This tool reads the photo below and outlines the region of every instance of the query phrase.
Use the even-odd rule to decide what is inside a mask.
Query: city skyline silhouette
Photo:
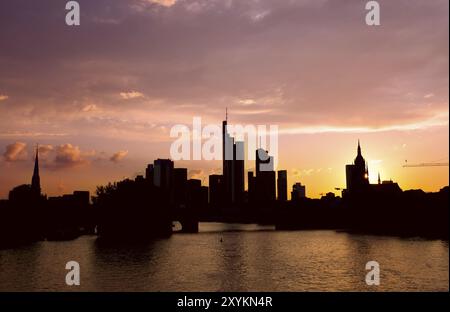
[[[39,165],[39,147],[36,145],[34,168],[30,184],[17,185],[9,193],[9,199],[0,201],[5,223],[2,243],[7,246],[17,238],[17,243],[43,239],[52,240],[74,239],[83,234],[95,234],[100,238],[115,242],[130,239],[139,241],[161,236],[166,237],[172,235],[175,221],[180,223],[182,232],[197,233],[201,222],[252,223],[275,225],[276,229],[339,229],[372,234],[416,236],[448,239],[448,185],[435,193],[426,193],[421,190],[402,190],[398,184],[391,180],[381,180],[380,173],[376,184],[370,184],[368,164],[363,155],[360,140],[357,140],[356,156],[353,162],[345,166],[346,187],[341,189],[342,197],[329,191],[318,200],[307,198],[307,186],[298,183],[292,184],[291,199],[288,200],[287,170],[273,168],[273,156],[259,146],[255,150],[255,170],[247,172],[247,189],[245,181],[245,161],[238,149],[239,142],[228,133],[228,112],[222,126],[222,138],[223,154],[231,147],[230,156],[223,160],[222,174],[209,175],[210,186],[204,186],[199,179],[188,178],[188,168],[177,168],[173,160],[158,158],[146,166],[145,175],[138,175],[133,179],[125,179],[98,186],[91,200],[89,191],[77,191],[57,197],[47,197],[42,189]],[[9,232],[18,232],[10,242],[4,235]],[[21,216],[30,213],[32,218]]]
[[[38,5],[21,1],[2,2],[1,11],[6,12],[1,20],[3,42],[8,42],[1,48],[0,110],[0,198],[7,198],[9,190],[28,178],[35,144],[41,143],[41,170],[47,174],[41,184],[52,197],[81,188],[94,192],[97,185],[143,173],[143,166],[152,159],[169,158],[170,128],[175,124],[191,124],[192,116],[201,116],[205,124],[216,124],[221,120],[225,107],[229,107],[230,122],[245,125],[278,125],[280,129],[280,168],[288,170],[289,185],[298,182],[308,185],[307,194],[312,197],[344,187],[345,174],[340,167],[354,155],[355,139],[361,139],[369,166],[371,183],[376,183],[378,171],[384,180],[395,179],[403,188],[437,191],[448,183],[448,170],[444,167],[403,168],[406,159],[411,164],[448,161],[448,55],[447,2],[438,0],[424,4],[419,1],[406,7],[395,1],[384,6],[388,13],[382,26],[370,27],[364,22],[365,9],[361,1],[353,0],[346,5],[334,5],[327,0],[321,6],[294,1],[234,2],[219,1],[191,10],[188,3],[132,0],[126,6],[119,0],[110,0],[111,11],[105,11],[103,3],[82,1],[84,19],[80,26],[68,27],[61,16],[66,11],[59,3],[45,0]],[[178,164],[193,170],[190,174],[207,182],[209,175],[220,171],[221,163]],[[37,47],[39,55],[29,55]]]
[[[425,0],[97,0],[57,1],[3,0],[0,9],[0,292],[79,292],[90,298],[86,292],[147,292],[141,298],[154,298],[183,309],[192,302],[215,309],[225,297],[231,302],[248,302],[247,297],[266,297],[278,310],[285,294],[298,298],[298,292],[386,292],[449,291],[449,0]],[[105,294],[111,304],[122,300],[120,295]],[[323,293],[312,301],[322,303]],[[341,297],[332,297],[333,308]],[[305,300],[285,306],[301,306]]]

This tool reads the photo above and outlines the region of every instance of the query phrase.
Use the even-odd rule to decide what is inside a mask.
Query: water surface
[[[107,245],[99,243],[95,236],[84,236],[72,241],[62,242],[41,242],[13,249],[0,250],[0,291],[301,291],[449,291],[449,247],[447,242],[437,240],[407,239],[358,235],[328,231],[274,231],[272,227],[213,223],[201,223],[199,234],[176,234],[167,239],[161,239],[145,244]],[[81,268],[81,285],[69,287],[65,283],[65,263],[72,260],[79,261]],[[372,260],[379,262],[381,269],[381,285],[376,287],[367,286],[365,282],[365,264]]]

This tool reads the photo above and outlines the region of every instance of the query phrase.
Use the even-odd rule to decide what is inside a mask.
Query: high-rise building
[[[257,201],[264,202],[268,202],[276,200],[276,175],[273,169],[274,164],[273,161],[273,157],[269,156],[268,152],[260,148],[256,150],[256,160],[255,165],[256,165],[255,188],[255,197]]]
[[[154,161],[153,172],[154,170],[153,182],[154,180],[154,185],[161,188],[165,190],[169,190],[172,188],[174,164],[172,160],[168,159],[158,159]]]
[[[264,202],[268,202],[275,201],[276,197],[276,176],[275,171],[261,171],[256,177],[256,196],[258,201]]]
[[[229,204],[233,202],[233,163],[234,139],[229,135],[228,130],[228,115],[226,112],[226,119],[222,123],[222,148],[223,168],[223,172],[224,190],[223,194],[225,203]]]
[[[209,188],[206,186],[201,186],[200,191],[200,196],[199,194],[200,202],[200,207],[198,208],[204,209],[208,207],[208,200]]]
[[[187,168],[174,168],[173,171],[173,186],[174,202],[177,204],[186,204],[187,200],[187,178],[188,174],[187,172]]]
[[[36,147],[35,161],[33,175],[32,174],[31,189],[32,191],[37,194],[41,194],[40,178],[39,173],[39,166],[38,151],[38,147]]]
[[[301,198],[305,198],[306,196],[306,186],[301,184],[302,183],[295,183],[292,188],[291,196],[291,200],[293,201],[297,201]]]
[[[350,191],[360,190],[369,185],[368,167],[366,162],[362,155],[361,150],[360,143],[358,139],[357,154],[353,164],[346,165],[346,185],[347,191],[352,192]]]
[[[256,177],[262,171],[273,171],[274,169],[274,164],[273,157],[268,155],[268,151],[265,150],[261,148],[257,148],[255,157],[256,161]]]
[[[252,171],[249,171],[248,174],[248,200],[251,204],[252,203],[256,201],[256,182],[254,174]]]
[[[235,203],[242,203],[244,198],[245,184],[245,172],[244,165],[245,167],[244,159],[245,155],[244,148],[244,142],[236,142],[233,146],[233,188],[232,201]]]
[[[152,183],[153,185],[154,177],[154,168],[153,164],[148,164],[146,169],[145,176],[146,180]]]
[[[214,207],[220,207],[223,203],[223,194],[224,186],[223,175],[210,175],[209,178],[209,200],[210,204]]]
[[[286,201],[287,199],[287,171],[285,170],[279,170],[278,173],[277,182],[277,186],[278,200],[281,201]]]
[[[222,126],[222,144],[223,152],[222,150],[223,164],[223,188],[224,186],[223,196],[224,202],[228,204],[238,203],[243,201],[245,189],[245,163],[244,142],[235,142],[228,132],[228,115],[226,112],[226,120],[223,121]]]
[[[201,180],[197,179],[190,179],[188,180],[187,181],[187,188],[188,202],[191,204],[194,209],[198,209],[197,205],[201,202]]]

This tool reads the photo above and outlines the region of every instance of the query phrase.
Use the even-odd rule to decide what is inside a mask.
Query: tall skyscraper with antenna
[[[226,117],[222,124],[223,170],[223,181],[224,189],[223,194],[225,203],[230,204],[238,203],[243,201],[244,191],[244,176],[245,172],[244,153],[244,142],[235,142],[234,138],[228,133],[228,111],[226,108]]]

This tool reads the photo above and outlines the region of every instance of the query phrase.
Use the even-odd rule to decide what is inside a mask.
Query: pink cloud
[[[66,168],[71,168],[85,165],[89,164],[89,161],[83,157],[82,153],[79,147],[68,143],[56,146],[55,150],[56,154],[53,162],[49,164],[49,167],[57,169]]]
[[[115,153],[111,156],[110,161],[117,163],[121,161],[128,155],[128,151],[123,150]]]
[[[6,162],[12,162],[26,160],[28,155],[26,148],[27,147],[26,143],[20,142],[15,142],[15,143],[7,145],[3,156]]]

